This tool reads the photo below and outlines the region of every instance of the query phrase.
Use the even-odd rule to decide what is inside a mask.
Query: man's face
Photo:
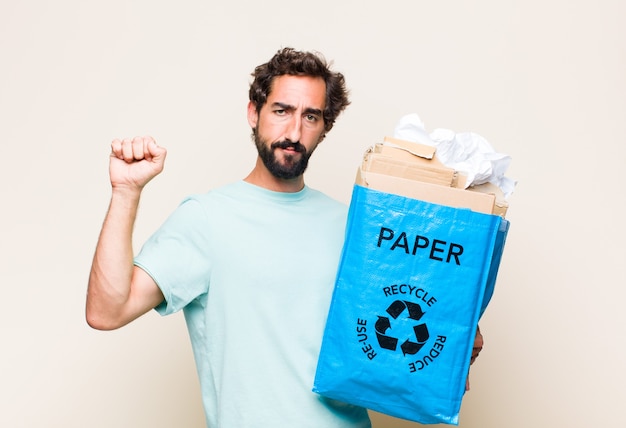
[[[325,84],[323,79],[304,76],[294,76],[286,75],[275,78],[270,95],[258,114],[254,104],[250,103],[248,107],[248,119],[250,124],[255,130],[254,134],[255,142],[259,155],[267,169],[276,177],[282,179],[292,179],[301,176],[305,171],[308,164],[308,160],[319,143],[323,139],[324,131],[323,111],[325,107]]]

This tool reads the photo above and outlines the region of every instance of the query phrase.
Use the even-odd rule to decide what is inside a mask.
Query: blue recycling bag
[[[396,417],[427,424],[436,423],[457,424],[478,321],[492,293],[509,223],[500,217],[426,202],[382,192],[355,185],[349,211],[345,241],[318,362],[313,391],[324,396],[360,406]]]

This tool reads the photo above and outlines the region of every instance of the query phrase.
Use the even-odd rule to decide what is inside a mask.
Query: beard
[[[299,142],[283,141],[275,142],[270,145],[260,137],[256,129],[253,134],[255,143],[259,156],[270,173],[276,177],[282,179],[292,179],[301,176],[307,168],[309,159],[313,152],[308,153],[305,147]],[[286,149],[291,147],[294,151],[294,155],[283,151],[284,159],[282,163],[278,160],[275,153],[277,149]]]

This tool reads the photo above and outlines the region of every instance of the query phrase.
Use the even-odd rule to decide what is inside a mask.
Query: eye
[[[305,120],[309,122],[315,122],[319,120],[318,116],[312,114],[309,114],[305,115]]]
[[[278,109],[274,110],[274,113],[279,116],[282,116],[286,114],[286,110],[284,109]]]

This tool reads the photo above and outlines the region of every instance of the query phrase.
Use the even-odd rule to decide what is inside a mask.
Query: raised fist
[[[111,145],[111,150],[109,171],[111,183],[113,187],[133,187],[139,189],[143,188],[148,182],[162,171],[166,155],[166,149],[158,146],[152,137],[147,136],[145,137],[136,137],[132,139],[114,140]]]

